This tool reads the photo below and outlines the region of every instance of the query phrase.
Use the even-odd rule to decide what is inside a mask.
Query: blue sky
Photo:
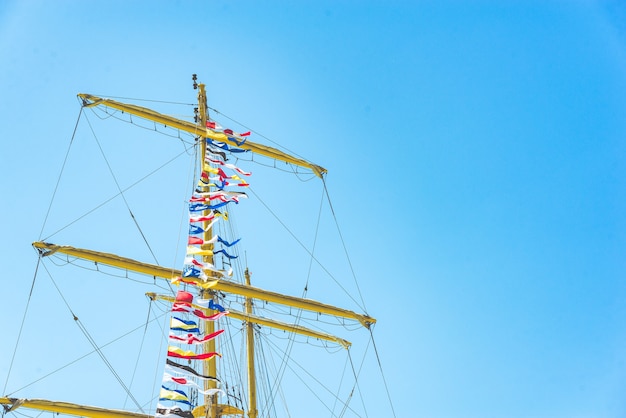
[[[397,417],[618,417],[626,415],[626,287],[625,282],[626,214],[626,7],[619,1],[494,1],[284,2],[160,1],[56,2],[8,0],[0,3],[0,102],[2,149],[2,264],[7,292],[1,314],[8,319],[0,352],[3,387],[36,261],[29,244],[37,239],[79,109],[75,96],[78,92],[187,102],[195,100],[189,77],[194,72],[207,85],[209,105],[328,169],[327,186],[369,313],[379,320],[374,333]],[[369,416],[391,416],[378,375],[381,409]],[[127,152],[122,141],[115,143],[133,158],[147,156],[143,147]],[[94,179],[84,179],[84,193],[94,193]],[[285,212],[287,223],[298,224],[298,215]],[[70,206],[54,213],[72,212]]]

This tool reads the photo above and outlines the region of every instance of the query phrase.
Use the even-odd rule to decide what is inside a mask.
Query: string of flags
[[[237,204],[243,199],[248,197],[245,192],[240,191],[226,190],[227,186],[246,187],[250,184],[242,177],[249,177],[251,173],[243,170],[233,164],[226,162],[226,154],[219,149],[224,149],[233,152],[233,147],[222,147],[218,142],[207,139],[203,169],[195,190],[189,201],[189,232],[185,260],[181,277],[177,277],[172,280],[172,284],[189,284],[211,287],[211,279],[215,280],[232,277],[232,269],[225,270],[216,268],[213,264],[201,259],[220,255],[229,261],[238,257],[229,250],[241,240],[228,241],[217,234],[208,239],[205,234],[213,228],[219,220],[228,221],[228,213],[224,210],[227,205],[233,203]],[[241,140],[249,134],[236,134],[232,130],[224,129],[216,123],[210,128],[225,133]],[[225,170],[229,170],[237,174],[230,174]],[[219,244],[221,248],[213,248]]]
[[[235,142],[239,147],[245,143],[246,139],[252,133],[248,132],[242,133],[237,133],[232,130],[227,128],[223,128],[218,122],[210,120],[206,122],[206,128],[216,133],[222,133],[226,135],[230,141]]]
[[[155,416],[160,418],[187,417],[191,411],[186,411],[175,404],[183,404],[190,408],[195,407],[186,389],[191,388],[200,394],[209,395],[224,393],[221,389],[217,388],[204,389],[203,385],[199,384],[195,379],[204,381],[209,380],[220,382],[216,377],[203,375],[191,366],[178,363],[174,359],[187,361],[196,360],[206,360],[222,356],[216,352],[207,352],[183,349],[182,345],[197,346],[214,339],[223,333],[223,328],[203,336],[197,320],[191,319],[185,319],[175,315],[182,314],[188,314],[204,321],[214,321],[229,313],[225,308],[211,299],[198,299],[194,304],[194,296],[189,292],[179,289],[172,307],[172,314],[170,321],[169,345],[167,351],[167,358]],[[193,306],[198,306],[215,311],[215,314],[209,315]],[[175,405],[165,405],[160,402],[169,402]]]
[[[198,378],[202,380],[211,380],[219,382],[219,378],[208,376],[202,374],[198,372],[194,369],[189,366],[183,365],[176,362],[170,359],[167,359],[166,362],[165,370],[178,374],[181,374],[189,377],[193,377]]]
[[[202,172],[194,192],[189,200],[189,230],[186,253],[181,276],[171,280],[174,285],[187,284],[203,288],[210,287],[215,281],[232,277],[232,269],[219,269],[206,258],[221,255],[226,262],[237,257],[232,250],[241,239],[227,240],[218,235],[207,236],[218,221],[228,221],[228,213],[223,209],[231,203],[237,204],[249,196],[241,191],[226,190],[229,185],[239,188],[250,186],[244,178],[252,174],[226,162],[226,152],[244,152],[246,151],[218,141],[207,139],[205,158]],[[179,290],[172,305],[167,356],[155,418],[191,418],[197,393],[204,395],[224,394],[223,390],[216,388],[205,389],[203,381],[215,381],[214,385],[219,385],[219,380],[214,376],[206,376],[192,366],[194,359],[203,361],[221,357],[219,352],[203,352],[203,344],[219,337],[225,331],[221,329],[203,335],[200,321],[216,321],[229,313],[224,307],[212,299],[195,298],[190,292]],[[209,121],[206,129],[224,133],[234,144],[242,145],[250,133],[236,133],[229,129],[224,129],[215,122]]]

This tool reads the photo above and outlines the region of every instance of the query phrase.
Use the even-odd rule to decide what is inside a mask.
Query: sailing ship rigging
[[[280,384],[286,372],[295,368],[291,357],[294,343],[298,338],[315,343],[328,351],[350,353],[352,342],[322,328],[330,323],[341,329],[358,328],[370,331],[376,320],[367,314],[308,298],[308,281],[301,296],[292,296],[253,285],[251,270],[247,264],[248,253],[239,249],[241,237],[233,224],[238,210],[246,205],[251,196],[261,199],[250,185],[254,178],[249,167],[261,158],[272,162],[269,167],[288,167],[298,176],[308,172],[315,178],[324,180],[326,169],[305,159],[252,140],[250,132],[238,132],[224,127],[209,115],[205,87],[194,75],[194,86],[198,91],[198,103],[194,110],[193,120],[186,120],[154,111],[145,107],[87,94],[78,94],[82,111],[93,110],[102,119],[121,118],[134,124],[139,120],[151,121],[155,131],[166,129],[185,144],[184,156],[190,154],[195,168],[190,187],[186,187],[185,210],[187,235],[178,240],[176,249],[178,266],[163,266],[158,262],[146,263],[117,253],[86,249],[79,246],[53,243],[47,238],[33,243],[40,263],[45,266],[51,259],[61,264],[74,264],[103,273],[115,272],[126,280],[141,276],[140,285],[151,284],[159,291],[144,292],[150,304],[148,319],[144,327],[157,323],[160,344],[157,365],[151,368],[162,372],[156,394],[139,402],[131,389],[137,371],[130,380],[121,378],[109,361],[105,346],[95,340],[53,282],[75,322],[124,389],[126,401],[135,405],[129,408],[110,408],[26,397],[14,391],[0,398],[6,414],[29,409],[79,416],[102,417],[198,417],[214,418],[226,416],[257,417],[292,416],[288,406],[281,412],[276,405],[285,394]],[[329,389],[334,405],[323,404],[331,416],[364,416],[350,402],[358,387],[359,365],[349,356],[344,366],[353,382],[337,389]],[[285,345],[273,347],[278,354],[278,363],[272,363],[262,352],[263,332],[285,339]],[[160,190],[152,190],[145,200],[156,206],[165,199]],[[126,199],[130,187],[122,188],[114,176],[119,196],[130,212],[131,205]],[[314,254],[314,249],[305,249],[310,264],[318,264],[322,273],[326,269]],[[125,237],[117,235],[108,242],[124,247]],[[315,368],[319,358],[315,354],[304,360]],[[240,339],[244,348],[238,353],[231,347]],[[131,217],[141,235],[145,235],[131,211]],[[88,182],[93,188],[99,184],[92,178]],[[256,223],[254,229],[263,230],[264,224]],[[109,305],[120,308],[116,298]],[[119,295],[119,301],[128,300],[126,295]],[[303,410],[314,410],[316,406],[312,404]],[[105,305],[97,307],[105,315]],[[342,400],[339,391],[347,394]]]

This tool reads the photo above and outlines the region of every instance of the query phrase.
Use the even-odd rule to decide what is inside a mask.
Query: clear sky
[[[0,2],[0,110],[2,221],[3,342],[0,346],[0,377],[3,388],[37,260],[29,244],[38,237],[78,113],[77,92],[191,103],[190,75],[195,72],[208,87],[209,105],[328,169],[327,185],[368,312],[378,319],[374,334],[396,416],[445,418],[486,417],[625,417],[626,409],[626,5],[619,1],[233,1],[61,1],[5,0]],[[381,410],[370,416],[392,416],[379,378]],[[97,178],[84,179],[85,191],[100,186]],[[145,158],[150,151],[142,150],[133,155]],[[165,197],[151,196],[153,204]]]

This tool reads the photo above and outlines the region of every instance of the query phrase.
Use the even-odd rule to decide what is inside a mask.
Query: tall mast
[[[212,276],[209,271],[205,271],[208,280],[187,278],[200,288],[199,295],[204,299],[215,299],[218,292],[242,296],[244,300],[244,312],[231,311],[231,317],[241,320],[245,323],[246,345],[248,368],[248,418],[258,418],[255,363],[254,331],[256,324],[338,343],[346,348],[350,347],[350,342],[334,336],[293,324],[284,323],[266,318],[256,317],[253,313],[253,301],[256,299],[322,314],[357,320],[368,329],[376,320],[366,314],[358,314],[351,311],[312,300],[285,295],[251,286],[249,273],[247,268],[244,275],[245,283],[238,283]],[[193,74],[194,89],[198,89],[198,104],[195,121],[189,122],[139,106],[124,103],[87,94],[79,94],[84,107],[104,107],[137,116],[192,135],[197,138],[197,144],[200,148],[198,155],[201,172],[204,171],[207,152],[207,139],[220,142],[287,164],[308,169],[322,179],[327,169],[275,148],[247,140],[242,143],[219,130],[208,129],[207,124],[209,118],[205,85],[197,82],[197,76]],[[148,264],[111,254],[41,242],[37,242],[32,244],[44,256],[58,252],[84,259],[93,261],[168,280],[179,278],[183,274],[180,270]],[[209,418],[218,418],[224,415],[244,415],[244,411],[229,405],[219,405],[216,395],[205,395],[204,405],[194,410],[194,415]],[[202,361],[204,374],[217,377],[216,356]],[[202,244],[203,263],[214,265],[214,244]],[[203,222],[203,242],[210,242],[214,234],[209,222]],[[203,352],[216,353],[216,340],[211,340],[203,344]],[[204,331],[207,335],[215,332],[216,324],[211,321],[204,321]],[[204,390],[216,389],[219,383],[215,380],[207,380],[204,384]],[[151,298],[164,298],[160,295],[150,295]]]
[[[256,418],[257,416],[256,383],[255,358],[254,357],[255,353],[254,348],[254,323],[251,321],[246,321],[246,341],[248,369],[248,385],[249,407],[248,418]],[[253,314],[253,302],[251,297],[246,297],[245,302],[245,312],[248,316]],[[249,270],[246,267],[245,274],[245,286],[251,286]]]
[[[244,312],[230,311],[230,317],[245,322],[248,369],[248,418],[258,418],[256,386],[254,332],[256,326],[269,327],[337,343],[348,350],[350,342],[320,331],[263,317],[258,317],[253,314],[254,299],[275,303],[316,313],[357,320],[367,329],[377,321],[366,314],[360,314],[312,300],[285,295],[251,286],[249,271],[246,267],[243,284],[221,279],[205,271],[206,277],[188,277],[186,281],[200,288],[199,294],[201,298],[215,300],[220,292],[241,296],[245,299]],[[322,179],[327,170],[322,167],[274,148],[249,141],[241,143],[217,130],[206,128],[209,119],[205,85],[197,82],[197,76],[193,74],[194,89],[198,89],[198,106],[194,123],[162,114],[143,107],[123,103],[86,94],[79,94],[84,107],[104,107],[138,116],[193,135],[199,147],[198,157],[201,172],[205,170],[205,160],[207,152],[207,138],[238,147],[244,150],[295,166],[307,168]],[[113,254],[43,242],[34,242],[33,247],[39,251],[41,258],[57,253],[150,276],[167,280],[182,281],[183,271],[175,269],[141,262]],[[84,417],[103,418],[149,418],[153,416],[141,413],[47,400],[0,397],[0,404],[7,413],[21,407]],[[237,406],[228,404],[218,405],[217,394],[205,395],[204,403],[192,411],[193,417],[216,418],[233,415],[244,417],[245,412]],[[214,264],[214,244],[210,243],[213,233],[210,222],[203,222],[203,240],[208,243],[201,246],[204,264]],[[217,377],[216,356],[202,361],[204,375]],[[216,353],[216,340],[211,340],[203,344],[203,352]],[[216,324],[212,321],[203,321],[206,336],[215,333]],[[217,389],[218,379],[207,379],[204,384],[204,390]],[[174,303],[179,299],[173,297],[146,293],[152,299],[162,299]],[[207,309],[202,305],[189,304],[195,309]],[[209,215],[206,209],[202,215]]]
[[[202,129],[206,129],[206,124],[208,117],[208,109],[205,88],[203,83],[196,84],[196,74],[193,75],[194,87],[198,87],[198,123]],[[206,415],[207,418],[218,418],[218,413],[217,394],[205,395]],[[206,374],[210,376],[217,376],[216,358],[214,357],[203,361],[203,368]],[[199,141],[200,151],[199,153],[200,157],[199,166],[202,171],[205,163],[206,147],[206,137],[200,136]],[[203,238],[205,242],[209,242],[213,234],[209,222],[205,221],[203,224]],[[204,321],[205,335],[209,335],[215,332],[215,323],[212,321]],[[205,352],[216,352],[216,344],[214,339],[204,343]],[[214,298],[214,292],[208,289],[201,289],[200,294],[203,299]],[[205,390],[217,388],[217,382],[208,379],[205,383]],[[213,255],[206,255],[202,257],[205,264],[214,264]],[[208,250],[213,251],[213,244],[205,244]]]

